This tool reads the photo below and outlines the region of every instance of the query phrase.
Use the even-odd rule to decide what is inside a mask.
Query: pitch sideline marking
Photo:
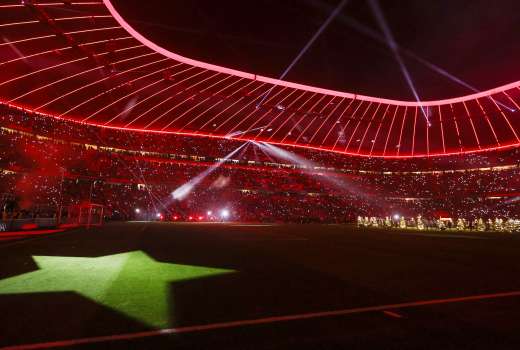
[[[396,318],[403,318],[403,316],[395,312],[393,312],[389,310],[385,310],[384,312],[383,310],[383,314],[384,314],[391,317]]]
[[[507,292],[441,299],[435,299],[412,302],[374,306],[319,312],[298,314],[234,321],[224,322],[202,325],[198,325],[132,333],[94,337],[73,339],[49,342],[17,345],[5,347],[0,349],[5,350],[22,350],[45,349],[56,347],[62,347],[97,343],[120,340],[129,340],[154,336],[178,334],[199,332],[212,330],[225,329],[281,322],[339,316],[379,311],[385,312],[389,309],[398,309],[464,302],[475,301],[520,296],[520,291]]]

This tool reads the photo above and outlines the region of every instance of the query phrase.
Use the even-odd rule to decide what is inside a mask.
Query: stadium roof
[[[314,148],[356,155],[394,157],[417,157],[463,153],[511,147],[520,145],[520,81],[476,94],[435,101],[399,101],[330,90],[283,81],[187,58],[159,47],[136,31],[121,17],[110,1],[26,1],[0,5],[2,42],[0,42],[0,99],[4,104],[48,115],[109,127],[155,132],[172,132],[200,136],[224,137]]]

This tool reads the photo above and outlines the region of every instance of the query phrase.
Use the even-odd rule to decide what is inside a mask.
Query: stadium
[[[308,1],[328,9],[309,33],[315,33],[282,74],[256,74],[245,65],[221,64],[204,56],[188,56],[158,42],[172,39],[143,33],[141,22],[130,19],[125,11],[134,6],[120,1],[5,1],[0,4],[0,244],[4,261],[0,269],[1,345],[8,349],[77,348],[228,348],[245,349],[313,348],[464,349],[515,348],[520,342],[518,334],[520,199],[520,80],[503,82],[479,90],[419,57],[422,63],[442,76],[445,84],[462,84],[456,97],[423,99],[401,55],[410,51],[397,46],[383,14],[390,10],[377,1]],[[401,98],[346,92],[333,86],[290,81],[286,76],[332,23],[342,20],[348,11],[369,11],[380,26],[381,39],[409,95]],[[186,19],[193,22],[187,5],[159,5],[170,11],[186,8]],[[506,0],[497,18],[508,16]],[[444,89],[431,82],[438,97]],[[341,69],[332,64],[323,71]]]

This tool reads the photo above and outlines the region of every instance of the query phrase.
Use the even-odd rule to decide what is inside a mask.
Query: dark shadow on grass
[[[0,327],[2,335],[0,339],[0,346],[33,343],[105,335],[144,331],[150,328],[115,311],[72,292],[61,292],[57,293],[36,293],[26,294],[0,295],[0,310],[2,310],[2,317],[0,317]]]

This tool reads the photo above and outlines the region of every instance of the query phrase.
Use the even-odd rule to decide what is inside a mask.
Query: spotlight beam
[[[380,27],[384,34],[388,46],[392,51],[397,62],[410,89],[415,98],[418,103],[421,103],[421,100],[415,87],[415,85],[398,49],[398,46],[388,25],[379,4],[378,0],[369,0],[368,2],[377,21]],[[424,117],[429,127],[431,125],[425,110],[424,111],[424,106],[420,105],[421,110]]]
[[[171,193],[172,200],[182,200],[186,198],[195,188],[198,185],[208,176],[216,170],[222,165],[229,159],[246,146],[250,142],[246,142],[224,157],[219,159],[219,161],[208,168],[204,171],[193,178],[176,189]]]
[[[316,174],[313,170],[322,166],[312,161],[301,156],[281,148],[265,142],[254,142],[254,144],[260,148],[265,153],[270,154],[279,159],[282,159],[296,165],[304,172],[311,176],[315,176]],[[334,176],[323,176],[319,179],[328,183],[337,189],[368,199],[373,205],[380,206],[382,198],[378,197],[377,200],[372,200],[368,194],[362,189],[351,182],[348,183],[344,181],[336,179]]]
[[[325,30],[332,21],[344,7],[347,4],[348,0],[342,0],[333,11],[326,20],[320,27],[294,59],[284,71],[278,79],[279,80],[283,80],[289,72],[296,64],[312,45],[315,41]],[[272,90],[277,86],[273,85],[265,94],[262,99],[257,106],[260,107],[263,103]]]
[[[435,64],[418,55],[409,49],[396,43],[399,51],[408,57],[416,61],[432,71],[444,77],[453,82],[462,86],[475,93],[480,93],[481,91],[474,86],[468,83]],[[360,33],[378,42],[386,44],[385,38],[376,31],[369,27],[361,23],[355,19],[341,13],[338,17],[339,20]],[[311,1],[315,7],[319,7],[325,10],[330,10],[331,6],[326,5],[322,2],[316,1]],[[496,103],[513,112],[514,109],[496,100]],[[494,101],[493,97],[489,96],[490,99]]]

